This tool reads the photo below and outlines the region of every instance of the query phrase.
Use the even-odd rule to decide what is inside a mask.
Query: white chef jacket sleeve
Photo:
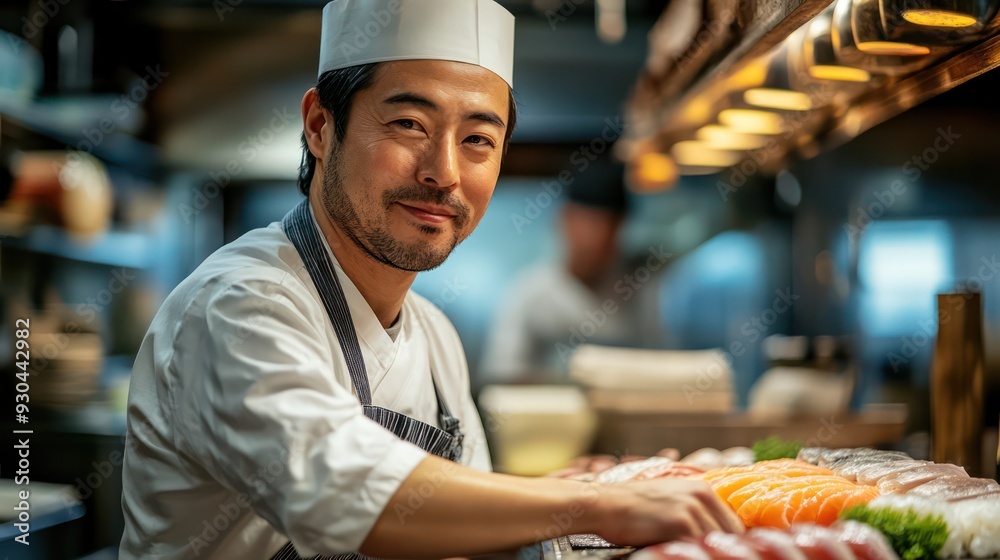
[[[248,498],[254,511],[291,540],[302,557],[356,551],[403,480],[427,454],[365,417],[355,394],[335,381],[330,368],[346,367],[340,349],[327,347],[323,326],[328,320],[324,311],[303,286],[284,286],[282,282],[299,282],[295,276],[277,272],[274,279],[240,280],[223,287],[205,288],[204,306],[193,305],[186,315],[173,353],[172,367],[179,368],[172,377],[181,381],[171,390],[177,426],[175,445],[224,486]]]

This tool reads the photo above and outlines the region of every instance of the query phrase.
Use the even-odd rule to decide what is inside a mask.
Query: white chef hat
[[[323,12],[319,73],[363,64],[396,60],[421,59],[447,60],[475,64],[495,73],[513,87],[513,56],[514,16],[493,0],[334,0],[326,5]]]

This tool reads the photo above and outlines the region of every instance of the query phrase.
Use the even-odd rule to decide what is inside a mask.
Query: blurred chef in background
[[[480,368],[482,383],[557,383],[566,381],[569,354],[582,343],[651,348],[660,342],[658,320],[642,311],[648,299],[629,283],[628,266],[621,258],[621,233],[628,215],[628,200],[624,186],[623,166],[600,160],[585,171],[580,173],[568,187],[567,200],[561,209],[560,226],[564,252],[561,260],[546,260],[525,271],[514,282],[503,299],[489,332]],[[647,290],[646,297],[655,290]]]

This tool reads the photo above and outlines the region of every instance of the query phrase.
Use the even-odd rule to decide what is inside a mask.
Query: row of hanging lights
[[[922,70],[958,46],[983,40],[1000,28],[992,23],[997,14],[1000,0],[836,0],[833,4],[793,33],[759,63],[766,65],[758,82],[731,92],[723,101],[714,121],[693,131],[692,137],[674,143],[667,153],[652,149],[638,155],[632,173],[633,182],[639,190],[655,190],[673,184],[679,174],[713,173],[740,162],[749,150],[763,148],[773,136],[788,132],[786,115],[817,110],[838,101],[847,101],[891,79]]]

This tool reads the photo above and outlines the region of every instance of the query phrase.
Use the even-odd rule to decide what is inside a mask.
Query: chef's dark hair
[[[319,103],[333,114],[335,134],[338,142],[343,142],[352,104],[355,94],[373,84],[380,63],[371,63],[325,72],[320,77],[316,86]],[[304,131],[301,138],[303,153],[299,171],[298,188],[307,197],[315,169],[317,159],[310,153]],[[516,106],[512,91],[510,91],[508,120],[504,138],[503,153],[506,153],[511,135],[516,124]]]

